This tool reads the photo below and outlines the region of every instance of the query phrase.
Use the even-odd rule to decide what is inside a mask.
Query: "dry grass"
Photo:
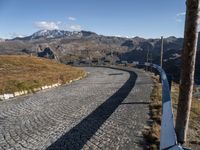
[[[68,82],[68,81],[79,77],[84,75],[85,73],[83,70],[64,65],[51,60],[46,59],[42,58],[27,56],[5,55],[0,55],[0,94],[7,93],[12,93],[16,91],[27,90],[31,90],[34,88],[40,87],[44,85],[50,85],[58,82],[63,84],[64,83]]]
[[[190,116],[189,128],[188,133],[188,143],[186,143],[186,146],[190,147],[194,150],[199,150],[200,148],[200,101],[196,98],[193,97],[191,109]],[[174,112],[174,116],[176,117],[176,113],[177,109],[179,90],[179,85],[175,83],[173,83],[172,86],[171,94],[173,103]]]
[[[157,150],[159,149],[160,137],[160,127],[162,104],[161,105],[162,95],[162,90],[161,83],[160,85],[158,78],[154,77],[153,75],[154,87],[151,95],[150,114],[150,118],[151,120],[150,127],[145,130],[144,132],[144,136],[146,139],[148,143],[148,147],[147,148],[151,150]],[[194,150],[199,150],[200,148],[200,101],[196,99],[198,98],[193,98],[191,110],[189,127],[188,134],[188,142],[186,146],[191,148]],[[175,83],[173,83],[171,89],[171,95],[172,99],[173,107],[174,118],[176,118],[177,105],[178,101],[179,89],[179,85]]]
[[[149,107],[150,109],[150,121],[149,128],[146,129],[143,133],[144,136],[147,142],[147,149],[153,150],[157,150],[159,149],[160,139],[160,128],[161,120],[162,102],[162,98],[161,91],[162,93],[161,84],[159,82],[158,78],[154,76],[152,76],[154,83],[154,87],[151,94],[151,102]]]

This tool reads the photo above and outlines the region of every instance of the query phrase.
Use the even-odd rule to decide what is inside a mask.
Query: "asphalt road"
[[[58,150],[63,149],[67,150],[90,149],[131,149],[135,150],[143,149],[144,141],[142,135],[142,130],[148,119],[148,107],[152,85],[151,79],[147,73],[137,69],[132,69],[132,71],[127,71],[105,68],[84,68],[90,74],[86,78],[71,84],[52,89],[50,89],[5,101],[0,102],[0,149],[25,150],[41,149]]]

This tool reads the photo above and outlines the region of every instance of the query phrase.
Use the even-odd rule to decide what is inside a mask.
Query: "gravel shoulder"
[[[52,89],[41,91],[35,94],[31,94],[12,99],[12,100],[0,102],[0,149],[17,149],[21,150],[34,149],[102,149],[143,149],[143,141],[142,130],[148,119],[148,117],[150,96],[152,88],[152,81],[149,75],[142,71],[137,69],[133,69],[129,71],[125,71],[106,68],[91,68],[84,68],[89,74],[87,78],[75,82],[71,84]]]

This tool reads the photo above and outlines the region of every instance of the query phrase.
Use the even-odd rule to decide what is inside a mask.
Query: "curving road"
[[[0,150],[8,149],[13,150],[25,150],[46,149],[51,150],[70,149],[74,150],[83,149],[135,149],[133,150],[142,149],[144,142],[141,132],[148,119],[148,107],[152,85],[151,79],[147,74],[140,70],[134,69],[127,71],[105,68],[85,68],[86,72],[90,72],[87,78],[73,83],[69,85],[47,90],[41,91],[37,93],[12,99],[12,100],[0,102]]]

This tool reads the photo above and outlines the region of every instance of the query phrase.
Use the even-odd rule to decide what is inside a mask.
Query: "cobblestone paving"
[[[12,99],[12,100],[0,102],[0,149],[21,150],[50,149],[48,150],[71,149],[73,150],[80,149],[135,149],[133,150],[142,149],[143,140],[141,132],[148,118],[148,105],[152,84],[150,77],[145,73],[140,70],[134,69],[134,72],[130,72],[106,68],[84,68],[90,73],[88,77],[82,80],[73,83],[67,86],[62,86],[54,89],[50,89],[33,94]]]

